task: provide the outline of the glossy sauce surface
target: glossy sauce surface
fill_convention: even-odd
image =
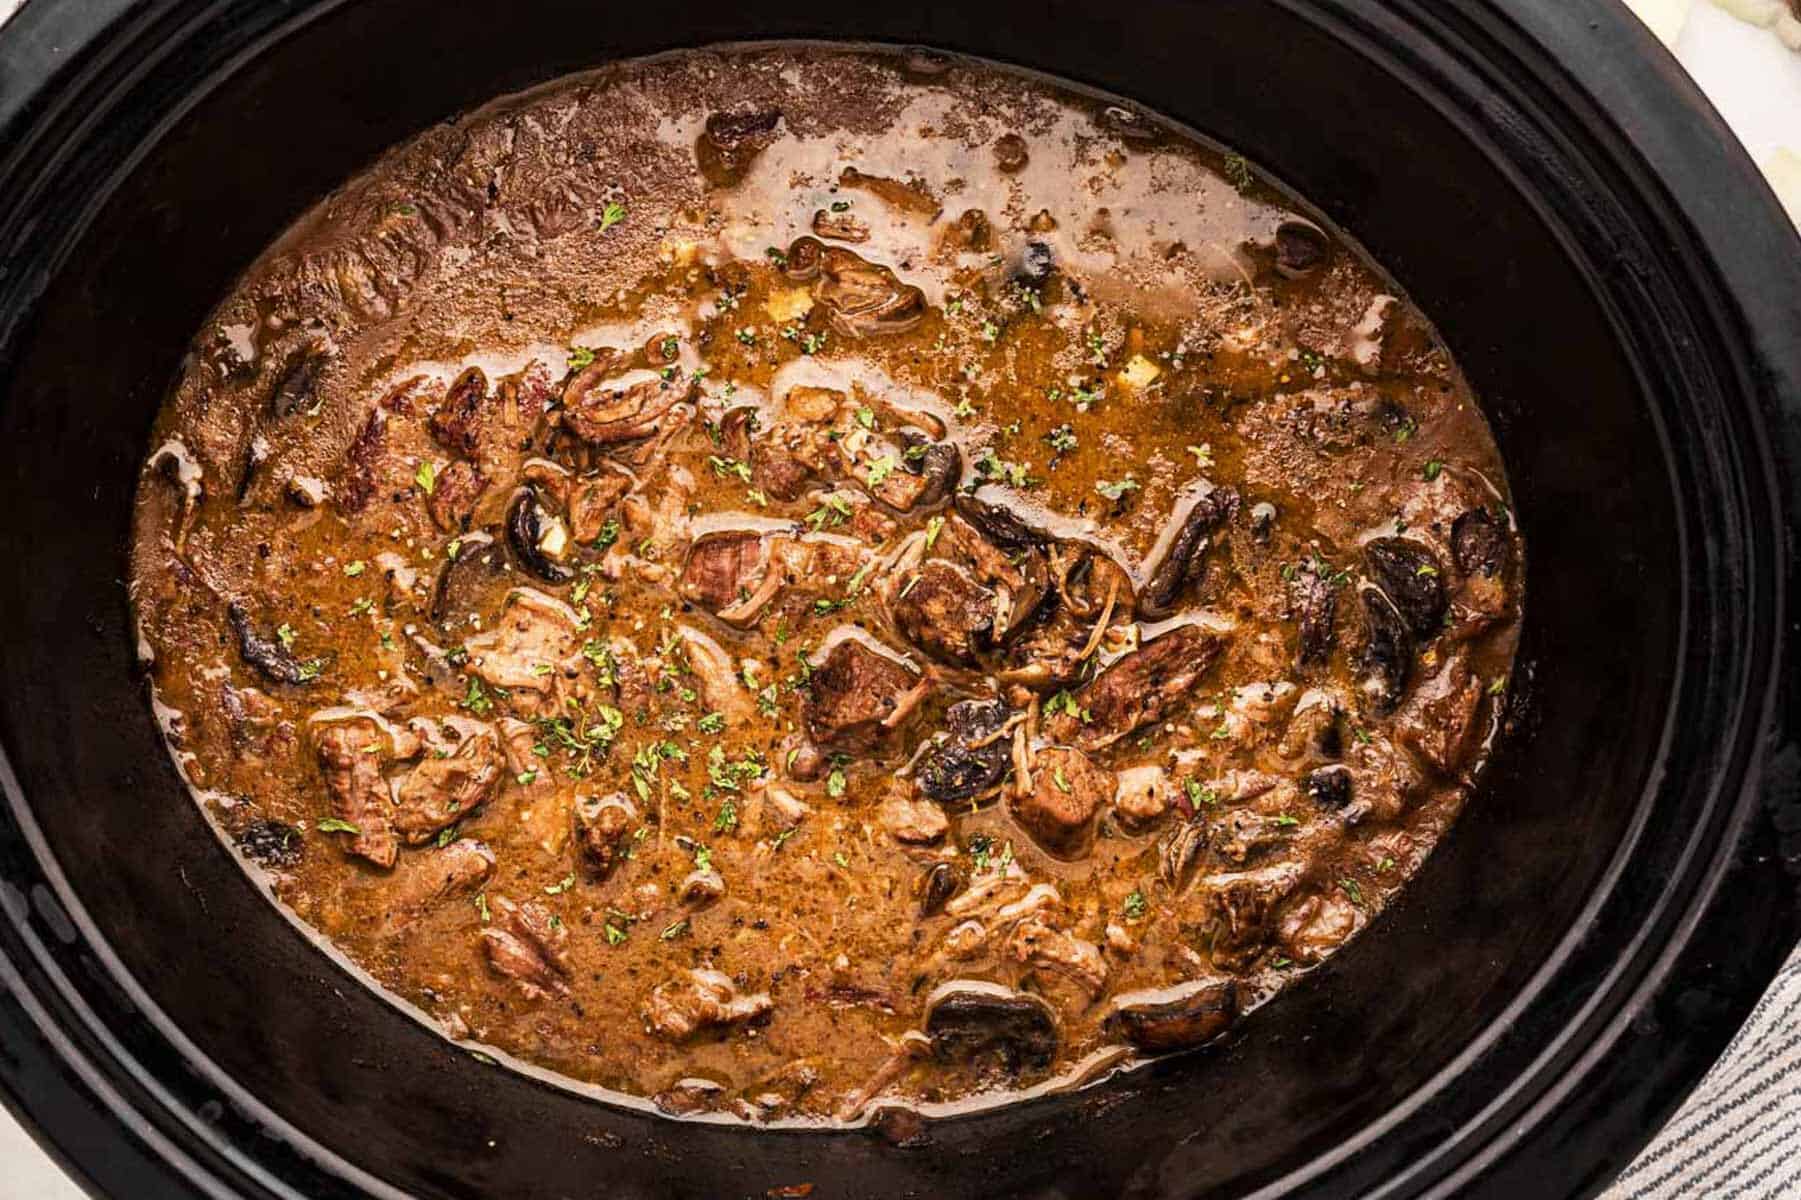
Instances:
[[[1238,158],[1189,143],[1150,117],[977,65],[809,50],[767,50],[630,63],[498,102],[399,147],[308,214],[258,261],[203,329],[157,425],[139,494],[131,586],[159,718],[197,798],[285,906],[452,1035],[683,1114],[852,1122],[895,1103],[931,1110],[1082,1081],[1146,1056],[1204,1043],[1371,922],[1457,815],[1485,760],[1517,638],[1523,565],[1500,460],[1476,403],[1430,325],[1358,251]]]

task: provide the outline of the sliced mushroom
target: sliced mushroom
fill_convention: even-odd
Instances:
[[[299,412],[310,410],[318,401],[317,390],[320,377],[329,362],[329,356],[315,347],[308,347],[291,360],[286,371],[273,389],[270,398],[270,410],[278,418],[287,418]]]
[[[757,156],[774,141],[782,116],[781,110],[769,109],[732,113],[716,112],[708,116],[695,145],[696,160],[704,179],[716,186],[729,186],[739,181]]]
[[[269,681],[291,685],[302,685],[312,682],[319,674],[318,663],[303,664],[277,639],[264,637],[255,628],[241,604],[234,601],[227,606],[227,616],[236,637],[241,657]]]
[[[1191,819],[1172,828],[1158,844],[1158,861],[1160,877],[1178,895],[1185,889],[1200,855],[1208,843],[1207,825],[1199,819]]]
[[[1298,616],[1299,640],[1299,662],[1303,665],[1318,665],[1327,662],[1333,645],[1336,602],[1336,589],[1309,562],[1298,571],[1292,585],[1293,604]]]
[[[1317,769],[1308,773],[1303,780],[1303,789],[1309,798],[1319,807],[1335,811],[1344,809],[1351,801],[1352,779],[1350,769],[1341,763]]]
[[[1415,634],[1428,639],[1440,630],[1448,603],[1436,556],[1422,544],[1407,538],[1391,537],[1373,540],[1364,546],[1365,559],[1371,577],[1389,598]]]
[[[1468,574],[1479,574],[1493,578],[1506,566],[1509,546],[1507,533],[1486,508],[1474,508],[1460,515],[1453,523],[1451,541],[1453,558],[1459,569]]]
[[[986,538],[1002,551],[1015,553],[1040,548],[1045,540],[1008,508],[980,495],[963,494],[957,497],[956,506],[958,513]]]
[[[954,865],[947,862],[940,862],[933,865],[921,879],[919,887],[920,899],[919,914],[922,918],[935,916],[942,912],[946,903],[963,888],[965,881]]]
[[[1359,591],[1365,618],[1366,640],[1362,655],[1363,677],[1360,687],[1374,703],[1378,712],[1391,712],[1399,703],[1406,690],[1415,652],[1414,640],[1407,623],[1385,594],[1378,588],[1366,586]]]
[[[899,280],[888,267],[873,263],[842,247],[824,247],[814,238],[803,237],[791,245],[788,255],[791,269],[799,260],[816,258],[819,263],[820,281],[817,288],[817,298],[840,333],[855,338],[902,332],[916,325],[928,309],[922,290]]]
[[[940,985],[927,997],[925,1031],[933,1040],[934,1054],[943,1061],[966,1061],[995,1060],[1010,1073],[1047,1068],[1058,1051],[1060,1036],[1054,1011],[1043,999],[990,982],[974,980],[953,980]]]
[[[925,479],[925,486],[913,501],[911,508],[916,510],[938,504],[952,493],[961,476],[961,454],[954,442],[934,440],[926,431],[908,425],[897,432],[905,448],[902,461],[904,469]]]
[[[1210,486],[1195,500],[1188,510],[1150,577],[1139,600],[1140,609],[1147,617],[1160,618],[1172,612],[1185,589],[1200,579],[1212,533],[1236,513],[1239,505],[1239,496],[1235,488]]]
[[[965,700],[951,706],[945,716],[950,738],[926,751],[916,766],[915,775],[919,790],[930,798],[946,805],[964,802],[1000,784],[1011,762],[1011,742],[999,735],[1011,712],[999,700]]]
[[[573,814],[577,847],[582,864],[591,878],[602,881],[610,875],[624,855],[623,845],[638,825],[638,816],[635,807],[625,793],[617,792],[605,797],[576,797]]]
[[[1171,987],[1123,993],[1115,998],[1105,1021],[1111,1030],[1140,1049],[1156,1054],[1197,1046],[1218,1036],[1235,1021],[1241,1008],[1237,985],[1233,980],[1193,980]]]
[[[1277,272],[1289,279],[1299,279],[1312,274],[1325,264],[1329,256],[1330,244],[1324,232],[1310,222],[1292,218],[1282,223],[1275,233]]]
[[[455,552],[446,554],[435,580],[428,613],[433,623],[442,626],[454,624],[486,609],[495,593],[514,583],[507,568],[506,557],[490,533],[478,531],[463,535],[454,541]]]
[[[574,572],[551,556],[567,542],[567,532],[561,521],[545,510],[534,487],[526,487],[519,490],[510,504],[506,524],[509,546],[516,561],[531,574],[548,583],[562,584],[574,579]]]

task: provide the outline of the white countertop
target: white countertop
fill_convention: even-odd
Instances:
[[[1708,0],[1628,0],[1630,4],[1672,49],[1780,190],[1797,222],[1801,225],[1801,54],[1789,50],[1773,31],[1737,19]],[[1673,1124],[1664,1145],[1655,1143],[1607,1200],[1659,1200],[1666,1195],[1687,1194],[1703,1197],[1721,1194],[1705,1183],[1697,1191],[1684,1176],[1676,1143],[1687,1145],[1699,1111],[1717,1096],[1732,1071],[1718,1069]],[[78,1200],[83,1195],[4,1109],[0,1112],[0,1200]],[[1748,1200],[1774,1200],[1801,1195],[1801,1182],[1778,1172],[1733,1184],[1732,1196]],[[1728,7],[1768,21],[1782,8],[1782,0],[1726,0]],[[1756,1019],[1721,1065],[1730,1068],[1732,1056],[1760,1043],[1761,1024]],[[1793,1021],[1793,1009],[1771,1003],[1761,1015],[1764,1021]],[[1781,980],[1801,996],[1801,959],[1799,955]],[[1783,1092],[1793,1106],[1789,1114],[1801,1122],[1801,1097]],[[0,0],[1,23],[23,0]],[[1801,46],[1801,24],[1783,30],[1784,35]],[[1657,1168],[1666,1159],[1679,1165],[1671,1169]],[[81,0],[32,0],[37,3],[77,2]]]

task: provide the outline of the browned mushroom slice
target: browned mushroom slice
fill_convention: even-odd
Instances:
[[[855,636],[844,636],[830,649],[823,661],[811,671],[805,708],[808,731],[817,742],[845,749],[871,750],[901,726],[930,689],[930,683],[905,664],[873,648]]]
[[[1505,568],[1509,553],[1508,533],[1486,508],[1473,508],[1458,516],[1453,524],[1451,540],[1453,559],[1460,570],[1468,574],[1478,573],[1493,578]]]
[[[1155,618],[1166,616],[1173,611],[1184,592],[1199,580],[1204,571],[1206,551],[1216,530],[1234,516],[1239,506],[1239,496],[1235,489],[1208,484],[1206,490],[1196,497],[1172,534],[1140,597],[1140,608],[1145,615]]]
[[[1299,647],[1298,661],[1303,665],[1320,665],[1328,660],[1333,645],[1336,602],[1336,590],[1330,581],[1320,573],[1313,562],[1309,561],[1298,570],[1291,586],[1292,603],[1298,619]]]
[[[1075,859],[1085,856],[1093,845],[1095,818],[1115,789],[1111,774],[1095,766],[1081,751],[1066,747],[1050,747],[1036,752],[1031,761],[1029,790],[1012,795],[1009,808],[1015,821],[1047,852],[1058,858]]]
[[[1391,537],[1372,540],[1363,549],[1371,579],[1380,587],[1416,636],[1428,640],[1440,630],[1448,604],[1438,560],[1429,548],[1408,538]]]
[[[314,408],[319,403],[318,390],[319,381],[330,361],[330,354],[317,345],[309,345],[294,355],[270,394],[270,410],[277,418],[285,418]]]
[[[717,970],[692,969],[685,980],[670,980],[653,988],[644,1002],[643,1016],[650,1031],[667,1042],[685,1042],[704,1032],[727,1030],[764,1017],[773,1009],[773,1002],[766,993],[741,995],[730,977]]]
[[[814,234],[823,239],[854,243],[866,242],[870,235],[870,228],[868,224],[847,211],[839,210],[835,205],[833,210],[820,209],[815,212],[811,225]]]
[[[1379,713],[1392,712],[1403,697],[1410,677],[1416,647],[1408,624],[1383,592],[1377,588],[1366,585],[1360,592],[1365,624],[1365,641],[1361,656],[1363,676],[1359,686]]]
[[[489,482],[477,467],[468,461],[459,459],[452,462],[437,474],[433,489],[426,501],[428,510],[439,529],[449,532],[465,530],[477,503]]]
[[[827,246],[819,257],[821,271],[816,295],[838,332],[856,338],[902,332],[911,328],[923,318],[928,307],[922,290],[900,281],[890,268],[870,262],[848,249]],[[798,241],[820,245],[812,238],[803,238]]]
[[[396,872],[387,900],[387,915],[384,928],[389,934],[401,932],[449,901],[475,891],[492,873],[495,857],[491,849],[480,841],[463,837],[428,855],[410,856],[408,864]]]
[[[740,180],[756,157],[774,141],[782,116],[778,109],[735,112],[716,112],[709,115],[695,145],[696,160],[703,177],[714,186],[731,186]]]
[[[397,788],[392,823],[407,845],[421,845],[478,809],[487,799],[502,775],[503,759],[496,736],[486,729],[465,736],[455,752],[445,757],[426,757],[408,773]]]
[[[993,631],[997,601],[996,593],[972,581],[965,570],[942,559],[929,559],[915,571],[902,576],[892,591],[891,613],[897,629],[914,645],[939,660],[965,666],[975,666],[980,653],[988,647]]]
[[[946,713],[945,724],[948,737],[922,754],[914,771],[919,791],[937,802],[948,805],[967,801],[1000,784],[1011,762],[1011,742],[1002,733],[1011,712],[998,700],[965,700],[951,706]]]
[[[519,906],[505,897],[495,897],[489,903],[493,922],[480,931],[489,963],[496,972],[514,979],[528,999],[567,994],[569,969],[566,953],[568,930],[543,904],[533,900]]]
[[[1110,1029],[1138,1048],[1155,1054],[1190,1048],[1211,1040],[1229,1028],[1239,1015],[1240,1001],[1234,980],[1195,980],[1169,987],[1127,992],[1114,998],[1105,1021]]]
[[[1054,1010],[1039,997],[980,980],[953,980],[940,985],[927,997],[924,1030],[932,1038],[934,1054],[943,1061],[995,1062],[1012,1075],[1026,1070],[1044,1070],[1056,1056],[1061,1039]]]
[[[631,370],[615,375],[616,364],[611,358],[598,358],[572,378],[564,390],[561,426],[591,446],[606,446],[645,438],[657,432],[663,419],[674,406],[691,398],[694,386],[691,377],[678,374],[666,379],[663,373],[645,369]]]
[[[568,551],[569,538],[567,526],[545,508],[536,488],[528,486],[518,489],[509,506],[505,525],[509,547],[516,562],[531,575],[545,582],[556,584],[566,583],[574,578],[573,570],[557,560]]]
[[[321,825],[322,831],[352,834],[349,851],[383,868],[392,868],[398,854],[398,842],[390,818],[390,793],[382,771],[384,755],[390,747],[388,736],[371,716],[350,716],[317,721],[312,725],[311,735],[331,802],[332,817]]]
[[[304,663],[293,655],[281,639],[265,637],[258,632],[245,610],[240,604],[233,602],[227,606],[228,621],[233,629],[241,658],[271,682],[295,685],[310,683],[320,674],[318,663]]]
[[[625,843],[639,825],[637,810],[625,793],[617,792],[605,797],[577,797],[574,808],[575,837],[582,864],[593,879],[604,880],[610,875],[626,852]]]
[[[435,580],[428,614],[434,623],[445,626],[458,625],[493,607],[494,598],[512,585],[514,577],[508,566],[506,554],[489,533],[478,531],[462,535],[447,550]]]
[[[443,399],[428,419],[428,427],[433,437],[449,451],[472,459],[478,454],[482,444],[489,388],[487,378],[480,368],[472,366],[460,374],[447,389]]]
[[[1076,712],[1061,711],[1047,722],[1047,733],[1088,752],[1109,746],[1142,727],[1164,720],[1191,694],[1222,651],[1225,640],[1218,634],[1195,625],[1182,625],[1166,633],[1116,661],[1075,695]]]

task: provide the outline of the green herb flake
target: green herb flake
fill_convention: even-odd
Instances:
[[[610,202],[603,208],[600,231],[604,232],[625,219],[627,211],[622,204],[615,202]]]
[[[361,560],[356,560],[347,564],[342,568],[342,572],[345,576],[354,578],[363,574],[366,569],[366,563]]]
[[[1123,910],[1126,919],[1136,921],[1142,919],[1148,911],[1148,902],[1142,890],[1134,890],[1124,899]]]
[[[334,832],[346,832],[354,835],[361,836],[361,831],[358,826],[350,822],[334,816],[328,816],[316,822],[316,828],[321,832],[329,833]]]
[[[413,482],[429,497],[435,492],[436,476],[436,467],[430,460],[421,462],[416,471]]]

